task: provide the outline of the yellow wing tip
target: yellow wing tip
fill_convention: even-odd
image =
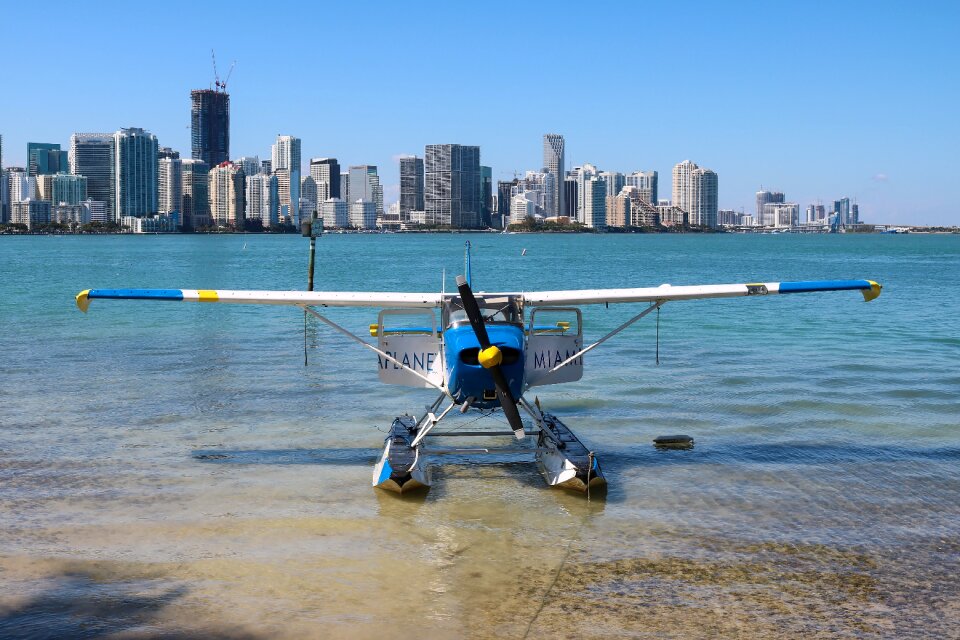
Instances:
[[[865,301],[868,302],[873,300],[880,296],[882,289],[882,285],[872,280],[867,280],[870,284],[870,289],[865,289],[861,290]]]
[[[84,290],[77,294],[75,298],[77,307],[83,312],[86,313],[89,307],[90,302],[89,297],[90,289]]]

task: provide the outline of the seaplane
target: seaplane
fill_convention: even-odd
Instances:
[[[879,297],[882,285],[870,280],[767,282],[605,289],[508,292],[473,292],[468,244],[463,275],[456,276],[457,292],[260,291],[256,290],[139,289],[89,289],[76,294],[76,305],[85,313],[93,300],[176,301],[210,303],[297,306],[349,340],[376,354],[379,382],[434,390],[439,395],[415,414],[404,414],[394,418],[372,472],[372,486],[401,494],[428,488],[432,482],[428,438],[451,411],[502,412],[511,430],[460,432],[457,436],[535,438],[534,459],[547,485],[588,493],[605,487],[607,481],[598,458],[557,416],[543,409],[537,397],[530,401],[531,391],[540,386],[573,383],[583,378],[584,356],[667,303],[703,299],[749,297],[835,291],[860,291],[867,302]],[[583,340],[582,305],[643,304],[641,310],[611,331],[587,345]],[[362,307],[379,309],[377,322],[366,327],[375,344],[326,317],[322,310],[333,307]]]

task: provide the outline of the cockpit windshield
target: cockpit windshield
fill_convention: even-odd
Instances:
[[[485,323],[502,324],[523,324],[522,316],[516,298],[512,296],[505,296],[485,297],[477,294],[476,299]],[[447,300],[445,307],[446,326],[450,327],[462,323],[468,323],[469,320],[459,297],[454,297]]]

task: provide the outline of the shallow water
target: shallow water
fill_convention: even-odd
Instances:
[[[960,598],[960,298],[952,293],[960,267],[960,236],[473,236],[476,288],[522,290],[803,279],[870,278],[884,283],[884,295],[868,305],[854,292],[666,304],[660,318],[660,366],[656,365],[655,318],[648,317],[589,356],[582,382],[537,390],[545,407],[560,415],[599,456],[611,485],[605,496],[584,497],[547,489],[526,455],[438,457],[431,492],[412,501],[369,489],[371,468],[392,417],[432,400],[430,392],[378,385],[372,356],[312,323],[307,327],[309,366],[303,367],[303,317],[293,309],[95,301],[86,316],[74,309],[73,294],[90,287],[301,288],[305,279],[306,243],[302,238],[265,236],[0,238],[0,463],[0,637],[226,637],[231,638],[424,637],[958,637]],[[435,290],[462,270],[463,236],[339,235],[319,240],[318,289]],[[615,306],[584,309],[587,338],[600,336],[639,310]],[[653,436],[685,432],[697,438],[692,451],[656,451]],[[332,310],[329,316],[357,331],[376,319],[374,311]]]

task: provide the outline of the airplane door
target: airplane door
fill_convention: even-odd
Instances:
[[[530,313],[525,369],[526,380],[529,387],[570,382],[580,380],[583,374],[583,357],[580,356],[552,374],[547,375],[551,369],[579,351],[583,347],[582,328],[582,317],[579,309],[569,308],[537,307]]]
[[[380,311],[377,324],[371,326],[371,332],[376,331],[379,348],[409,367],[437,384],[442,384],[443,378],[440,337],[437,328],[436,316],[433,310],[415,309],[389,309]],[[378,368],[379,378],[382,383],[422,388],[430,388],[429,384],[410,371],[378,355]]]

